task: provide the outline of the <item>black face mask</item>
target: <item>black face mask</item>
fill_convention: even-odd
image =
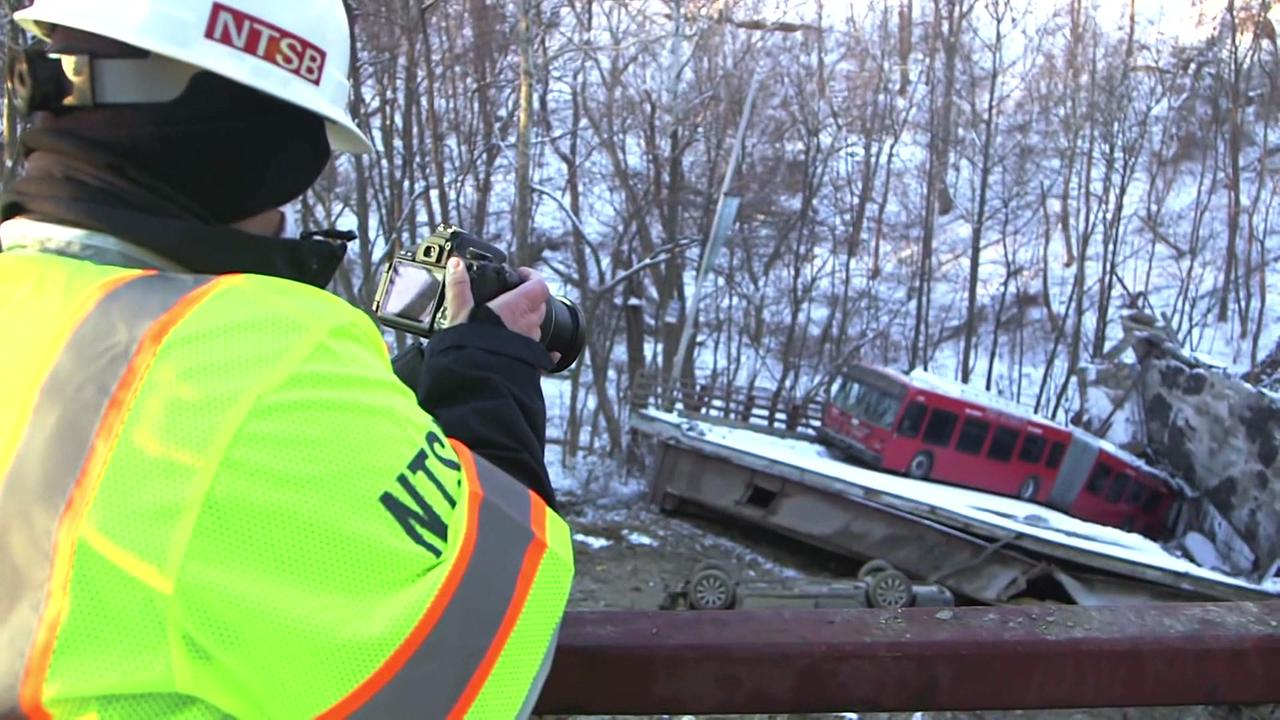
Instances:
[[[240,272],[275,276],[322,287],[328,284],[342,261],[350,235],[329,233],[290,239],[256,235],[222,224],[211,224],[203,211],[188,200],[91,144],[43,127],[26,131],[21,141],[27,156],[26,172],[0,194],[0,221],[19,216],[102,232],[157,254],[194,273],[213,274]],[[132,258],[124,257],[125,266],[149,267]],[[121,258],[113,257],[103,261],[116,265]]]
[[[322,173],[331,155],[324,121],[317,115],[209,72],[196,74],[183,94],[170,103],[103,106],[42,113],[35,124],[79,139],[115,156],[194,203],[214,223],[229,224],[285,204],[302,195]]]

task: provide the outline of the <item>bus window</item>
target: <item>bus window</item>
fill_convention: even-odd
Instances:
[[[883,428],[890,428],[901,407],[904,388],[892,390],[886,389],[855,377],[844,377],[833,398],[834,404],[842,410],[859,419]]]
[[[1095,467],[1086,485],[1086,490],[1095,495],[1102,496],[1107,480],[1112,476],[1112,469],[1104,464],[1098,463]]]
[[[1137,506],[1141,506],[1147,495],[1147,489],[1142,483],[1134,482],[1131,486],[1130,490],[1125,499],[1126,504]]]
[[[918,436],[923,425],[925,416],[928,408],[923,402],[913,402],[908,404],[898,425],[897,434],[903,437],[914,438]]]
[[[1017,430],[1003,426],[997,426],[987,454],[988,458],[1005,462],[1011,460],[1019,435]]]
[[[1133,479],[1133,475],[1126,473],[1122,473],[1115,476],[1109,488],[1105,498],[1107,502],[1115,503],[1119,503],[1123,497]]]
[[[975,455],[979,454],[984,446],[991,427],[990,423],[970,418],[963,422],[956,444],[956,450]]]
[[[836,405],[842,407],[847,406],[849,401],[848,394],[849,385],[847,379],[841,378],[832,395],[832,402]]]
[[[1154,512],[1160,504],[1163,495],[1157,491],[1149,491],[1142,507],[1142,511],[1147,513]]]
[[[1046,466],[1050,469],[1054,469],[1058,468],[1062,461],[1065,450],[1065,445],[1060,442],[1054,442],[1050,448],[1046,462]]]
[[[923,442],[938,446],[949,446],[959,417],[954,413],[934,408],[930,414],[923,435]]]
[[[1019,460],[1027,463],[1038,464],[1042,460],[1047,443],[1044,437],[1028,433],[1024,437],[1023,443],[1018,455]]]

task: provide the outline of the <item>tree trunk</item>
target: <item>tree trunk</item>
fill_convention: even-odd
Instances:
[[[1002,16],[995,16],[995,39],[991,53],[992,68],[987,97],[986,112],[983,121],[983,142],[979,180],[978,204],[971,237],[967,311],[964,333],[961,369],[961,381],[968,384],[976,359],[973,355],[978,322],[977,313],[977,301],[982,239],[987,210],[987,199],[992,167],[992,148],[995,134],[996,92],[1000,75],[1002,32]],[[999,325],[999,309],[996,318],[997,332]],[[1003,306],[1003,290],[1001,304]]]
[[[362,307],[369,307],[376,291],[372,279],[375,274],[373,259],[374,251],[370,223],[369,179],[364,156],[357,154],[351,157],[354,166],[355,204],[355,218],[359,237],[358,256],[360,276],[356,297],[349,298]],[[363,128],[368,128],[365,119],[365,100],[357,30],[359,17],[352,0],[348,0],[343,4],[348,14],[351,49],[349,57],[352,89],[351,98],[351,110],[353,119]]]
[[[21,156],[19,139],[20,121],[12,92],[4,92],[3,117],[4,166],[2,179],[0,183],[3,187],[8,188],[20,169]],[[7,0],[6,5],[5,31],[6,47],[16,50],[21,47],[20,28],[12,18],[14,12],[24,4],[21,0]],[[7,57],[4,61],[5,76],[8,76]]]
[[[475,195],[474,209],[469,230],[483,239],[487,230],[488,210],[493,187],[493,173],[499,153],[496,134],[495,113],[492,96],[494,91],[493,72],[495,63],[494,36],[498,29],[494,16],[498,13],[484,0],[468,0],[471,17],[473,49],[471,54],[474,86],[472,90],[476,96],[476,108],[481,128],[476,147],[471,148],[482,157]]]
[[[1227,219],[1227,245],[1217,315],[1218,323],[1227,323],[1229,316],[1231,295],[1235,285],[1239,223],[1241,212],[1241,158],[1243,129],[1241,123],[1242,102],[1241,71],[1235,1],[1228,0],[1225,13],[1228,20],[1229,44],[1228,94],[1227,141],[1228,162],[1227,187],[1228,196]]]
[[[537,261],[530,245],[532,203],[531,148],[534,70],[532,17],[539,12],[535,0],[516,0],[517,16],[516,33],[519,52],[518,117],[517,125],[515,209],[513,221],[513,231],[516,246],[511,261],[515,266],[532,265]]]

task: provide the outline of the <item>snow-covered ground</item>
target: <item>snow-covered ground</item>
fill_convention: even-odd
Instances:
[[[870,490],[929,505],[945,513],[952,513],[1000,530],[1015,532],[1089,552],[1176,573],[1280,595],[1280,578],[1274,578],[1261,585],[1199,566],[1190,560],[1173,554],[1159,544],[1140,535],[1078,519],[1038,504],[963,488],[876,472],[831,458],[824,447],[812,442],[785,439],[751,431],[688,420],[674,414],[645,409],[647,417],[681,427],[684,432],[711,443],[773,461],[789,464]]]

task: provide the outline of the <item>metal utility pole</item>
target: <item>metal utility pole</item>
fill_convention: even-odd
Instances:
[[[716,213],[708,239],[703,251],[695,284],[686,304],[685,320],[670,380],[671,395],[668,399],[668,407],[674,406],[675,390],[679,384],[688,347],[692,337],[694,324],[699,307],[700,291],[706,276],[710,272],[716,257],[726,241],[735,221],[740,198],[729,196],[745,137],[746,130],[752,114],[754,100],[760,75],[753,75],[718,199]]]

